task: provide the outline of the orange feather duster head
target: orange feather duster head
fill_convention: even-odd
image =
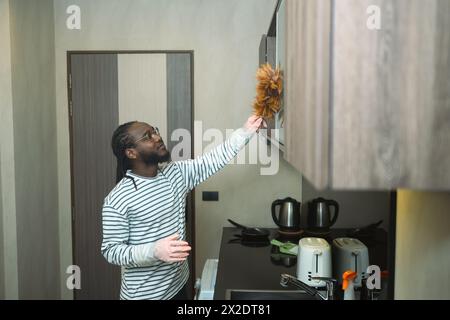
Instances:
[[[280,110],[282,90],[283,90],[283,81],[282,72],[277,68],[274,70],[268,62],[259,68],[256,75],[257,80],[256,95],[255,101],[253,103],[254,114],[268,119],[272,119],[276,113]]]

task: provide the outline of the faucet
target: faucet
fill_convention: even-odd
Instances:
[[[287,287],[290,283],[291,284],[303,290],[311,296],[315,296],[322,300],[334,300],[334,291],[335,285],[337,281],[334,279],[326,277],[311,277],[312,280],[323,280],[326,284],[326,293],[325,295],[317,290],[311,287],[305,283],[290,275],[286,274],[282,274],[281,277],[280,283],[283,287]]]

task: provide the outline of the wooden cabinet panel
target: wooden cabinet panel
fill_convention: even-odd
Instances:
[[[419,189],[441,189],[450,187],[450,44],[450,1],[398,0],[347,0],[336,1],[334,6],[333,95],[332,134],[333,138],[332,185],[337,188],[388,188],[405,187]],[[381,11],[381,30],[371,30],[365,25],[369,15],[365,12],[370,5],[377,5]]]
[[[405,188],[429,190],[450,189],[450,31],[450,2],[446,0],[342,0],[332,1],[286,0],[286,13],[287,27],[285,84],[286,142],[285,158],[318,188],[329,187],[340,189],[378,189]],[[371,30],[366,24],[373,13],[367,10],[370,6],[377,6],[380,10],[380,30]]]
[[[326,0],[311,1],[307,0],[286,0],[286,67],[284,71],[285,77],[285,140],[286,146],[285,159],[301,172],[319,188],[324,187],[328,181],[329,151],[329,90],[330,56],[330,31],[331,2]]]

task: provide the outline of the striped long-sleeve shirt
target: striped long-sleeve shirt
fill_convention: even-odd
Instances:
[[[175,161],[170,163],[160,170],[155,177],[143,177],[135,174],[129,170],[126,174],[133,177],[136,184],[136,190],[131,179],[125,178],[120,181],[105,199],[102,212],[103,226],[103,239],[101,251],[109,263],[123,266],[120,299],[170,299],[181,289],[188,280],[189,272],[187,261],[168,263],[153,258],[153,246],[156,241],[176,233],[180,234],[180,239],[185,239],[186,232],[185,219],[186,196],[189,191],[215,173],[232,160],[251,138],[251,134],[242,129],[238,129],[223,143],[194,160]]]

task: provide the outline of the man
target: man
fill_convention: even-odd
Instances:
[[[105,199],[103,207],[103,240],[101,251],[108,262],[125,267],[123,269],[120,299],[159,299],[188,298],[183,294],[189,274],[187,259],[191,248],[186,241],[185,210],[186,197],[189,191],[222,168],[236,156],[262,124],[262,117],[250,116],[242,129],[235,130],[228,140],[197,159],[171,162],[162,168],[158,164],[170,161],[170,154],[161,138],[157,129],[143,122],[130,122],[123,124],[116,129],[112,138],[112,150],[117,159],[117,184]]]

